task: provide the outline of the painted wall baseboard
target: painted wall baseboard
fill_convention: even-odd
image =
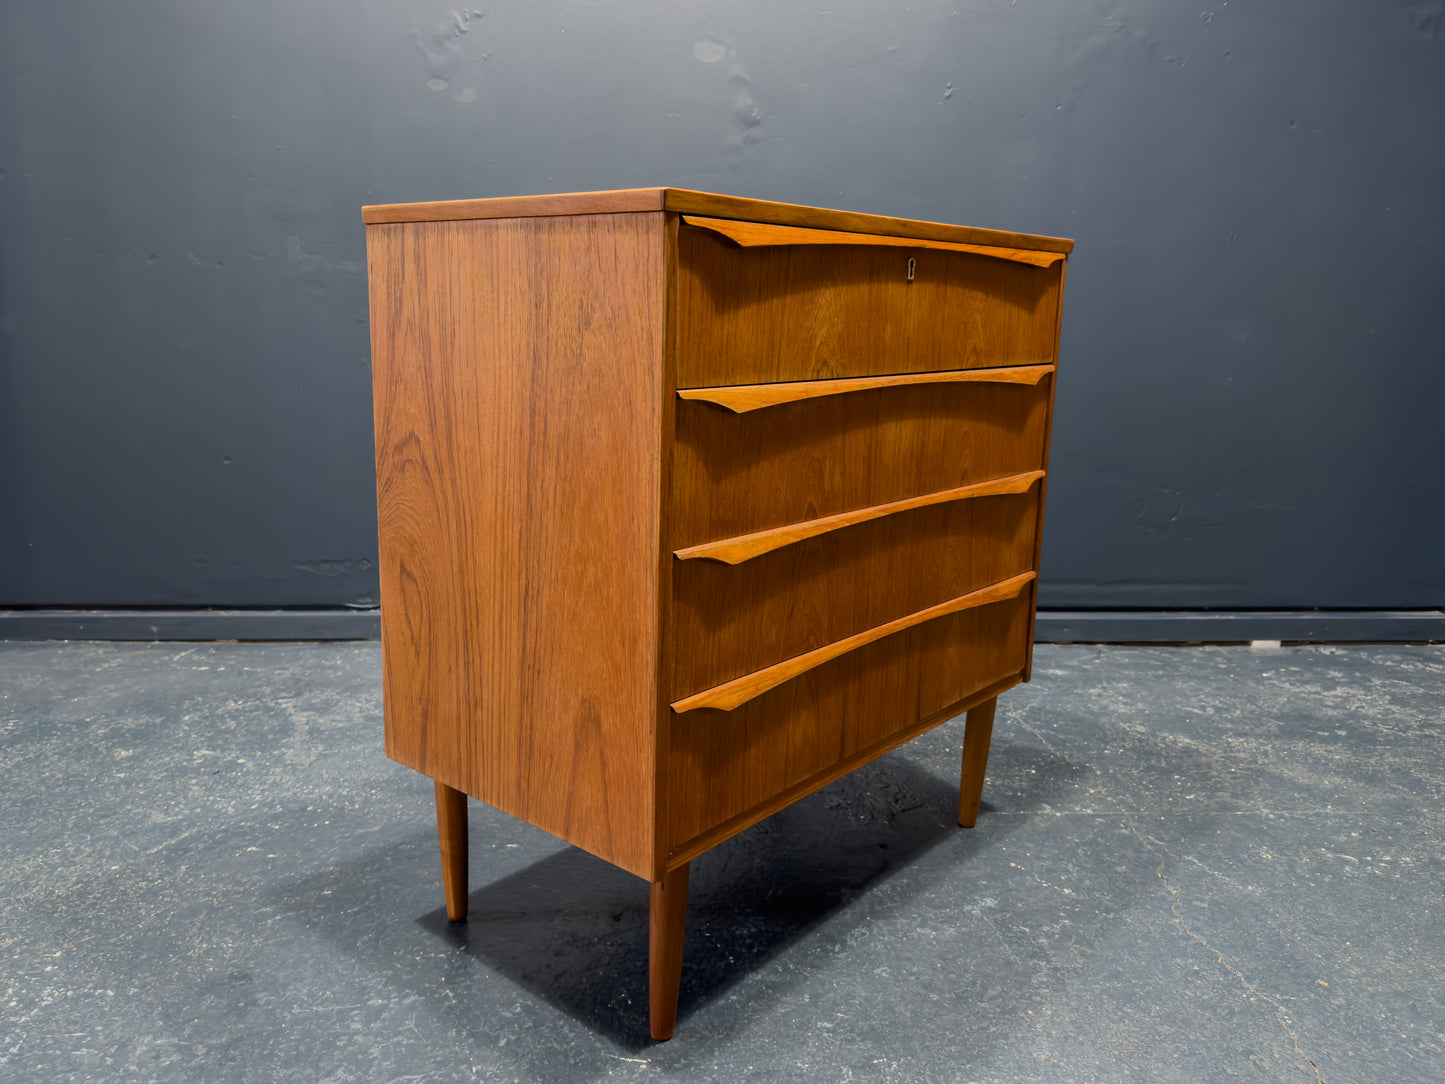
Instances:
[[[1445,641],[1445,610],[1365,611],[1080,611],[1040,610],[1036,624],[1037,642],[1162,643],[1223,643],[1268,640],[1328,642],[1394,642]],[[380,630],[379,611],[342,609],[271,610],[176,609],[172,610],[0,610],[0,640],[223,641],[377,640]]]
[[[212,641],[223,640],[274,641],[347,640],[375,640],[380,636],[379,609],[329,609],[263,610],[185,609],[163,610],[0,610],[0,640]]]

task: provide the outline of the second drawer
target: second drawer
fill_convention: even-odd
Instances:
[[[734,565],[706,559],[675,560],[673,574],[673,627],[676,647],[673,698],[679,699],[994,584],[1032,569],[1040,487],[1036,482],[1025,493],[951,501],[886,516],[794,543]]]
[[[676,413],[676,442],[673,469],[672,548],[677,549],[1042,469],[1050,376],[1035,384],[950,383],[892,387],[808,399],[739,414],[709,402],[679,401]]]

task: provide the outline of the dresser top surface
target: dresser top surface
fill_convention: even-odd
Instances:
[[[1070,253],[1074,243],[1067,239],[820,208],[672,188],[645,188],[583,193],[553,194],[466,200],[365,206],[362,210],[366,225],[482,219],[644,212],[670,212],[830,230],[1000,246]]]

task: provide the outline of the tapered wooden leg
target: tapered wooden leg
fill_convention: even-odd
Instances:
[[[452,921],[461,921],[466,918],[468,894],[468,846],[467,795],[436,780],[435,788],[438,830],[443,876],[443,887],[448,918]]]
[[[995,696],[976,706],[967,713],[963,751],[959,811],[959,824],[963,827],[974,827],[978,816],[997,700]]]
[[[649,936],[649,991],[650,1029],[653,1038],[660,1041],[670,1039],[675,1027],[678,1005],[685,927],[689,874],[689,866],[685,864],[665,874],[663,880],[651,884]]]

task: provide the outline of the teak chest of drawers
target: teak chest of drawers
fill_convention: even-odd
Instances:
[[[650,1026],[659,1040],[673,1033],[680,971],[689,861],[747,826],[966,709],[960,823],[974,823],[998,693],[1029,677],[1039,541],[1067,241],[665,189],[366,207],[378,487],[386,753],[435,780],[448,916],[465,917],[468,794],[651,881]]]

